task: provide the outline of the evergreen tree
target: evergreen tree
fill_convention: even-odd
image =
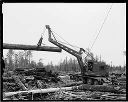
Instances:
[[[9,63],[8,65],[10,65],[8,67],[10,68],[7,70],[14,70],[14,66],[13,61],[14,51],[11,49],[9,49],[7,53],[7,59]]]

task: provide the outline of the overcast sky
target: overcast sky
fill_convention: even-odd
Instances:
[[[45,25],[50,25],[51,29],[71,44],[85,49],[89,47],[90,48],[100,28],[102,23],[106,16],[109,9],[112,4],[110,3],[3,3],[2,7],[3,17],[3,42],[6,43],[19,44],[23,44],[36,45],[43,31]],[[96,55],[100,56],[101,55],[102,60],[106,61],[109,65],[112,62],[113,65],[124,65],[125,60],[126,60],[122,52],[126,50],[126,3],[114,3],[107,19],[93,47],[92,52]],[[45,52],[33,51],[33,58],[36,62],[37,61],[41,58],[43,59],[43,63],[46,64],[52,60],[53,64],[57,64],[63,59],[67,56],[69,58],[76,58],[63,50],[61,53],[53,52]],[[47,44],[44,46],[54,46],[54,45],[47,41],[48,37],[48,32],[46,31],[44,35],[44,39],[43,43]],[[4,55],[5,55],[7,51],[5,49],[4,51]]]

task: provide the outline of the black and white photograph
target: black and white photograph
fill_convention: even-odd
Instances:
[[[2,100],[26,100],[30,101],[51,100],[57,101],[58,100],[66,100],[70,101],[74,100],[78,101],[83,100],[87,101],[90,100],[102,101],[115,100],[115,101],[126,100],[126,3],[17,3],[6,3],[2,2],[3,28],[2,40],[1,63],[1,94]]]

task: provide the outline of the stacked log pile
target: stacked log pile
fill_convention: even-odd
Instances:
[[[21,90],[25,90],[33,88],[33,87],[38,88],[43,88],[43,86],[46,86],[42,84],[53,82],[51,83],[57,83],[59,80],[58,75],[55,73],[50,72],[52,71],[47,71],[43,68],[28,69],[19,68],[15,69],[14,73],[9,77],[5,76],[3,78],[3,88],[4,90],[2,91],[7,92],[11,92]]]
[[[52,71],[46,71],[45,68],[41,68],[29,69],[24,69],[24,70],[21,68],[22,69],[18,68],[14,71],[18,74],[20,74],[26,76],[30,76],[34,77],[34,80],[44,80],[46,82],[52,82],[50,81],[55,82],[57,83],[59,79],[58,78],[57,79],[58,75],[57,73],[53,73]]]

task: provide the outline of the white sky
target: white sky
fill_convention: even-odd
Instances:
[[[50,25],[51,28],[58,34],[71,44],[81,47],[85,49],[91,46],[92,42],[93,42],[104,19],[111,5],[111,3],[60,3],[5,3],[2,5],[3,19],[3,42],[6,43],[23,44],[36,45],[43,31],[45,25]],[[107,19],[99,36],[92,50],[94,54],[94,55],[98,55],[109,64],[110,64],[111,60],[113,65],[124,65],[125,60],[126,60],[122,52],[126,50],[126,3],[114,3],[112,8]],[[45,52],[33,51],[33,58],[36,62],[37,61],[41,58],[43,59],[44,64],[46,64],[52,60],[53,64],[57,64],[60,60],[66,58],[64,57],[68,56],[68,58],[76,58],[64,51],[60,53],[54,52]],[[46,46],[55,46],[47,41],[48,37],[48,33],[46,30],[44,38]],[[7,51],[5,49],[4,51],[4,55],[5,55]]]

